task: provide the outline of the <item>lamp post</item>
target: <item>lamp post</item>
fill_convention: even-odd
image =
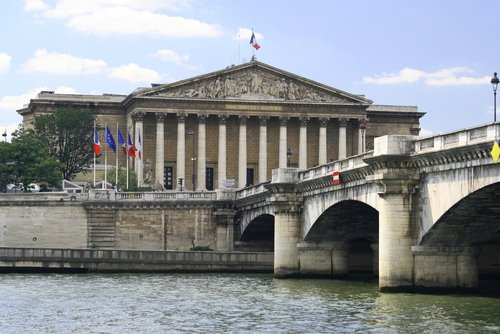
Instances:
[[[498,77],[497,76],[497,71],[496,73],[495,71],[494,76],[491,80],[491,83],[493,87],[494,97],[494,122],[496,122],[496,93],[498,85],[500,81]]]
[[[5,143],[7,140],[7,133],[6,128],[3,134],[2,132],[2,135],[4,138]]]
[[[195,152],[195,139],[194,141],[195,134],[193,129],[188,130],[188,134],[191,138],[192,142],[192,154],[191,158],[192,162],[192,190],[195,191],[196,187],[195,165],[196,161]]]
[[[290,162],[292,154],[292,152],[290,148],[288,148],[287,153],[287,163],[288,161],[287,167],[290,167]]]

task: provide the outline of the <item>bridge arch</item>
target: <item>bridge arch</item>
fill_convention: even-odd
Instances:
[[[257,216],[245,226],[245,230],[242,230],[240,238],[236,243],[237,250],[254,251],[274,251],[274,215],[264,213]]]
[[[303,240],[303,254],[301,266],[307,268],[308,256],[311,252],[311,246],[328,250],[320,252],[315,252],[315,256],[322,256],[328,258],[323,262],[331,262],[331,274],[335,276],[342,276],[356,272],[360,272],[373,274],[378,272],[378,237],[379,223],[378,219],[379,215],[377,210],[368,204],[354,200],[344,200],[331,206],[322,213],[314,223]]]

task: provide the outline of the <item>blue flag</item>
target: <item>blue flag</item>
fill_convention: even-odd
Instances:
[[[121,133],[119,129],[118,130],[118,145],[122,145],[124,155],[128,154],[127,153],[127,146],[124,138]]]
[[[116,153],[116,144],[111,132],[108,126],[106,126],[106,140],[110,148]]]

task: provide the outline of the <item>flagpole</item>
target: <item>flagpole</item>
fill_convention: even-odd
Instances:
[[[95,189],[96,181],[96,155],[94,147],[93,148],[94,155],[93,158],[93,164],[94,162],[93,169],[93,186]],[[96,126],[96,121],[94,119],[94,146],[95,144]]]
[[[105,174],[104,183],[102,189],[107,189],[107,131],[108,125],[106,121],[105,123],[105,132],[106,144],[104,145],[105,147]]]
[[[129,140],[130,136],[129,132],[129,128],[127,126],[127,138],[125,139],[126,143],[127,150],[126,157],[126,176],[127,192],[129,189],[129,165],[130,153]]]
[[[115,182],[117,192],[118,190],[118,172],[119,174],[118,168],[118,164],[119,160],[118,156],[119,156],[118,152],[118,148],[117,146],[116,159],[116,163],[115,178]],[[119,132],[118,125],[118,121],[116,124],[116,128],[117,132],[116,133],[118,139],[118,130]]]

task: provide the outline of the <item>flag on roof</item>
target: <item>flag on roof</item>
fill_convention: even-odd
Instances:
[[[257,50],[261,49],[260,48],[260,46],[257,42],[254,32],[252,30],[252,33],[250,41],[250,45],[251,45]]]
[[[106,141],[111,149],[116,153],[116,144],[111,132],[108,126],[106,126]]]
[[[94,130],[94,152],[97,156],[101,154],[101,148],[97,132],[98,131]]]

